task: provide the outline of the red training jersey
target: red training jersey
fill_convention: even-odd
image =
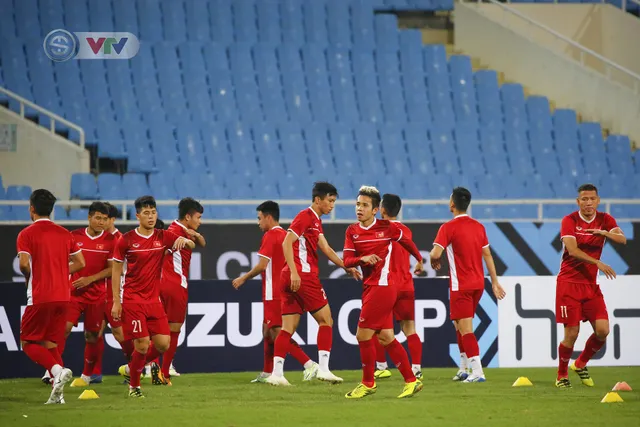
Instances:
[[[186,289],[188,285],[187,281],[189,272],[192,253],[190,248],[186,247],[181,250],[175,252],[171,251],[165,256],[162,273],[162,282],[163,286],[180,286]],[[189,235],[185,226],[176,220],[168,227],[168,231],[178,236],[181,236],[191,240],[191,236]]]
[[[287,233],[282,227],[277,226],[264,233],[258,255],[269,260],[266,270],[261,273],[262,281],[263,301],[280,300],[280,273],[286,264],[282,245]]]
[[[71,300],[80,302],[91,303],[102,302],[106,300],[106,278],[92,283],[85,287],[78,289],[74,288],[72,284],[77,279],[97,274],[107,267],[107,261],[112,259],[115,242],[115,237],[109,233],[103,231],[97,236],[93,237],[88,234],[87,228],[83,228],[72,231],[72,234],[76,243],[82,250],[86,265],[82,270],[73,274],[70,279]]]
[[[107,285],[106,298],[109,303],[113,302],[112,284],[112,280],[109,276],[106,281]],[[115,245],[116,245],[118,241],[123,235],[118,229],[116,229],[111,233],[114,237],[114,252],[115,250]],[[123,272],[126,268],[126,262],[123,268]]]
[[[18,254],[24,253],[30,255],[30,264],[31,272],[27,284],[27,305],[66,301],[70,301],[69,276],[69,256],[78,254],[81,250],[68,230],[54,223],[48,219],[38,219],[19,233],[17,240],[17,250]]]
[[[399,242],[393,242],[391,258],[391,269],[397,278],[397,287],[399,291],[413,291],[414,289],[413,275],[411,269],[410,254]],[[392,221],[402,230],[403,236],[412,241],[412,233],[409,227],[398,221]]]
[[[319,273],[317,249],[319,237],[323,234],[322,221],[315,211],[310,207],[299,212],[294,219],[288,230],[294,233],[298,239],[293,244],[294,259],[298,273],[312,273],[317,275]],[[285,263],[284,269],[289,270],[289,266]]]
[[[115,262],[126,262],[126,272],[122,284],[122,303],[137,303],[142,304],[159,302],[159,286],[162,274],[162,268],[165,250],[171,246],[180,237],[166,230],[155,229],[151,235],[143,236],[135,229],[124,234],[115,247],[113,258]]]
[[[391,266],[391,262],[395,241],[418,259],[421,259],[421,254],[411,239],[404,235],[403,229],[397,223],[386,220],[379,220],[375,219],[369,227],[363,227],[359,222],[348,226],[345,236],[344,253],[344,262],[346,267],[354,267],[360,264],[363,275],[363,282],[365,286],[399,286],[401,277],[395,274]],[[361,257],[375,254],[382,260],[373,265],[361,264]]]
[[[452,291],[484,289],[484,272],[482,262],[482,249],[489,246],[485,228],[481,223],[464,214],[456,217],[441,226],[433,243],[446,250],[450,271],[450,285]]]
[[[590,256],[599,260],[606,240],[605,236],[594,235],[585,231],[589,229],[596,229],[610,231],[618,227],[616,220],[610,215],[606,213],[598,212],[590,221],[586,221],[578,211],[564,217],[561,224],[561,231],[560,236],[564,243],[564,238],[574,238],[577,242],[578,248]],[[596,265],[587,263],[579,260],[569,255],[563,245],[562,257],[560,270],[557,277],[559,281],[575,283],[596,284],[598,273],[598,269]]]

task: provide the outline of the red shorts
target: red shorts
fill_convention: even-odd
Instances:
[[[117,320],[117,321],[113,318],[111,313],[112,311],[113,304],[113,300],[108,300],[105,306],[105,317],[111,329],[119,328],[122,327],[122,322],[121,320]]]
[[[567,326],[578,326],[582,320],[591,322],[603,319],[608,321],[608,314],[606,305],[600,287],[596,284],[591,285],[585,284],[565,282],[557,282],[556,291],[556,319],[557,323]]]
[[[168,319],[161,302],[157,302],[148,304],[126,303],[122,303],[122,323],[125,340],[149,337],[156,335],[170,335],[170,331]]]
[[[20,334],[21,341],[49,341],[57,343],[61,342],[65,339],[66,312],[68,305],[68,301],[62,302],[49,302],[27,306],[21,321]]]
[[[99,332],[102,326],[104,319],[104,314],[106,303],[105,301],[94,303],[89,303],[81,301],[73,301],[73,300],[68,303],[66,314],[66,321],[76,326],[82,314],[84,313],[84,331]]]
[[[164,307],[169,323],[184,323],[186,318],[188,301],[188,290],[179,285],[166,285],[161,287],[160,292],[160,298]]]
[[[263,302],[264,312],[264,319],[263,323],[270,328],[278,327],[282,327],[281,301],[278,299],[274,300],[266,301]]]
[[[408,290],[406,291],[397,291],[397,297],[396,302],[393,308],[394,315],[396,320],[400,321],[404,320],[408,320],[415,321],[415,290]]]
[[[389,329],[393,329],[393,313],[397,298],[397,290],[392,286],[364,286],[362,301],[362,307],[358,323],[358,327],[376,330]]]
[[[450,291],[450,320],[458,320],[468,318],[472,318],[475,316],[476,310],[484,291],[483,289],[478,289],[474,290],[466,290]]]
[[[281,274],[282,291],[281,296],[281,309],[282,315],[297,314],[301,315],[305,312],[315,313],[329,303],[319,278],[316,274],[300,274],[301,280],[301,286],[297,292],[292,292],[290,288],[290,272],[284,269]]]

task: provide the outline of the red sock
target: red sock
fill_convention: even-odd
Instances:
[[[303,367],[308,361],[312,360],[310,358],[295,341],[296,340],[291,339],[289,344],[289,352]]]
[[[327,325],[319,326],[317,337],[317,346],[319,351],[325,351],[330,352],[332,347],[332,327]]]
[[[140,387],[140,380],[141,374],[145,366],[146,362],[146,355],[141,353],[137,351],[134,351],[129,363],[130,379],[130,387]]]
[[[559,355],[558,360],[559,361],[558,368],[558,374],[557,378],[559,379],[564,378],[568,378],[568,366],[573,352],[573,348],[565,347],[562,342],[561,342],[558,348]]]
[[[274,346],[274,342],[268,337],[264,337],[264,350],[263,373],[272,373],[273,369]]]
[[[467,356],[469,359],[473,357],[479,356],[479,348],[477,340],[473,333],[469,333],[462,336],[463,345]]]
[[[414,333],[414,334],[407,336],[407,344],[409,352],[411,359],[411,363],[414,365],[421,365],[422,355],[422,343],[418,335]]]
[[[290,333],[284,330],[281,330],[278,335],[275,341],[274,346],[274,357],[280,357],[284,359],[289,352],[290,347],[290,343],[292,336]]]
[[[120,343],[120,344],[126,360],[127,360],[128,363],[130,361],[134,351],[135,350],[133,341],[131,340],[126,340]]]
[[[157,364],[158,364],[160,354],[161,354],[155,347],[151,341],[150,346],[148,351],[147,351],[145,364],[153,362]]]
[[[53,366],[59,363],[50,351],[41,345],[33,343],[25,343],[23,347],[23,352],[34,362],[41,366],[50,371]]]
[[[416,378],[412,370],[407,353],[402,345],[395,339],[389,344],[385,348],[386,352],[387,351],[395,365],[400,372],[404,378],[406,383],[408,383],[416,381]]]
[[[97,347],[96,360],[94,364],[93,375],[102,375],[102,362],[105,344],[103,335],[98,338]]]
[[[52,355],[58,365],[59,364],[60,366],[64,366],[63,362],[62,355],[57,347],[53,348],[48,349],[49,353]]]
[[[386,359],[385,350],[384,348],[377,338],[373,338],[373,344],[375,348],[376,354],[376,362],[381,363],[386,363]]]
[[[57,348],[60,355],[62,357],[63,354],[65,349],[67,337],[65,337],[59,342],[57,342]]]
[[[457,340],[458,345],[460,353],[465,353],[465,348],[463,342],[462,336],[460,332],[456,330]]]
[[[379,340],[375,337],[366,341],[360,341],[359,344],[362,367],[363,374],[362,379],[362,383],[368,387],[372,387],[375,383],[374,376],[376,365],[375,366],[376,358],[376,350],[374,342]]]
[[[163,354],[162,361],[162,372],[165,377],[169,378],[170,376],[169,370],[172,362],[176,353],[178,344],[178,340],[180,332],[170,332],[170,340],[171,338],[169,349]]]
[[[98,343],[92,343],[86,342],[84,352],[84,362],[83,375],[90,376],[93,371],[97,355]]]
[[[581,353],[579,357],[576,361],[576,367],[580,368],[580,369],[585,367],[589,360],[602,348],[606,341],[601,341],[597,338],[595,334],[592,334],[587,341],[584,349]]]

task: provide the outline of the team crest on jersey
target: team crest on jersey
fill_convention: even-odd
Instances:
[[[104,245],[102,244],[97,244],[96,247],[97,250],[102,250],[104,249]]]
[[[358,239],[359,237],[359,235],[358,234],[354,234],[352,237],[354,238],[352,239]]]
[[[376,235],[377,238],[384,238],[384,232],[377,232]]]
[[[315,223],[315,227],[319,227],[319,223]]]
[[[140,245],[137,243],[133,243],[133,245],[131,245],[135,248],[138,248]]]
[[[578,226],[576,226],[576,228],[578,231],[582,231],[583,230],[582,227]]]
[[[153,244],[154,247],[160,247],[162,246],[161,242],[157,241],[156,240]]]
[[[76,243],[79,245],[77,246],[81,246],[79,247],[83,246],[83,243],[81,242]]]

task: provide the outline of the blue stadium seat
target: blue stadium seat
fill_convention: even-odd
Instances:
[[[55,205],[54,208],[53,214],[53,218],[52,218],[54,221],[58,221],[67,220],[69,216],[67,211],[65,207],[59,205]]]
[[[29,200],[32,190],[30,186],[10,185],[6,189],[6,200]]]
[[[166,200],[175,199],[179,198],[178,193],[175,188],[173,180],[171,176],[164,174],[159,173],[157,174],[149,174],[149,184],[150,194],[154,196],[158,200]]]
[[[135,199],[141,196],[152,194],[147,182],[146,176],[144,174],[128,173],[122,176],[122,185],[125,193],[128,199]]]
[[[125,192],[123,189],[122,177],[120,175],[111,173],[103,173],[98,175],[98,187],[101,200],[122,200],[125,196]]]
[[[88,209],[82,208],[72,208],[69,212],[68,216],[69,220],[80,221],[86,221],[88,217]]]
[[[71,178],[71,190],[70,197],[74,198],[90,200],[95,199],[98,193],[98,189],[96,181],[95,176],[89,173],[74,173]]]
[[[11,206],[1,205],[0,206],[0,220],[5,221],[11,221],[15,218],[14,217]]]

